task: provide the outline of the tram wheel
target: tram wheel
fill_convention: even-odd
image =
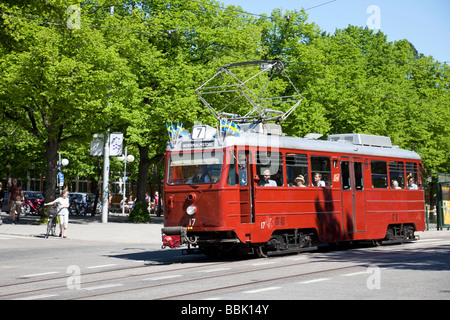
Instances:
[[[372,242],[375,247],[383,245],[382,244],[382,240],[380,239],[376,239],[378,240],[372,240]]]
[[[267,253],[267,251],[266,253],[263,246],[258,246],[256,249],[256,254],[258,258],[268,258]]]

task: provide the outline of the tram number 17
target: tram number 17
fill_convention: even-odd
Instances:
[[[189,219],[188,224],[188,229],[192,229],[195,224],[196,220],[197,219],[191,218],[193,219]]]

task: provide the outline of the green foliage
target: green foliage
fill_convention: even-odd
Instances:
[[[450,73],[449,66],[422,55],[406,40],[388,42],[385,34],[354,26],[338,30],[333,34],[324,34],[316,24],[310,23],[304,10],[284,12],[276,8],[270,16],[254,17],[231,5],[222,11],[215,0],[204,0],[205,4],[186,0],[114,1],[114,15],[110,11],[110,3],[102,0],[81,2],[80,29],[67,28],[68,8],[73,2],[66,0],[40,1],[5,1],[0,4],[0,107],[0,175],[26,177],[27,167],[45,175],[51,193],[56,182],[56,163],[58,151],[70,160],[70,165],[65,170],[67,179],[83,176],[93,180],[98,174],[98,161],[89,155],[89,144],[93,133],[104,133],[109,125],[111,131],[124,131],[129,153],[136,155],[136,161],[129,165],[129,172],[140,170],[137,179],[146,181],[150,160],[164,153],[167,137],[165,126],[167,122],[182,122],[188,129],[197,119],[214,126],[216,120],[197,98],[194,90],[216,73],[219,67],[231,63],[265,59],[280,59],[304,98],[297,110],[282,124],[286,135],[303,136],[311,132],[326,134],[355,132],[390,136],[393,142],[403,148],[414,148],[422,156],[427,172],[450,172],[450,94]],[[280,80],[267,89],[277,95],[283,95],[288,86]],[[114,170],[121,171],[121,164],[114,160],[110,163]],[[243,112],[238,108],[232,112]]]
[[[148,202],[144,201],[137,201],[134,208],[129,215],[128,220],[128,221],[138,223],[146,223],[151,222],[151,220],[148,209]]]

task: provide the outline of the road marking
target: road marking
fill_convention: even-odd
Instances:
[[[104,285],[90,287],[84,288],[82,289],[88,291],[103,289],[111,288],[121,286],[123,286],[123,284],[110,284],[108,285]]]
[[[264,262],[254,263],[250,265],[254,266],[262,266],[277,263],[274,261],[266,261]]]
[[[316,279],[300,282],[298,283],[300,284],[307,284],[319,282],[330,280],[332,278],[318,278],[320,279]]]
[[[266,287],[268,288],[257,289],[255,290],[245,291],[242,293],[246,293],[250,294],[262,292],[274,290],[281,289],[281,287]]]
[[[301,256],[297,257],[288,258],[285,260],[293,261],[297,261],[304,260],[308,257],[304,256]]]
[[[202,270],[198,272],[209,273],[223,271],[229,270],[232,268],[215,268],[217,269],[214,269]]]
[[[346,274],[341,275],[341,276],[345,276],[347,277],[360,275],[365,274],[367,275],[369,273],[366,271],[361,271],[363,272],[358,272]]]
[[[19,278],[28,278],[41,276],[55,274],[60,273],[58,272],[54,271],[56,272],[50,272],[35,274],[25,275]]]
[[[169,279],[174,278],[182,277],[182,275],[166,275],[168,276],[163,276],[150,278],[142,279],[145,281],[153,281]]]
[[[44,299],[52,297],[54,297],[59,296],[56,294],[45,294],[47,295],[43,295],[31,296],[22,298],[14,299],[17,300],[33,300]]]
[[[93,269],[102,268],[115,266],[118,264],[106,264],[108,265],[104,265],[92,266],[86,268],[88,269]]]

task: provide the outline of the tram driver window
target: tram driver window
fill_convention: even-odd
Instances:
[[[387,164],[385,161],[373,160],[371,162],[371,169],[372,187],[375,188],[387,188],[388,186],[387,168]]]
[[[315,156],[311,156],[311,166],[312,182],[312,186],[319,187],[332,187],[331,170],[331,162],[330,157]]]
[[[193,184],[197,185],[202,184],[216,183],[219,181],[222,170],[223,156],[223,152],[212,150],[213,151],[208,151],[192,153],[188,152],[170,154],[167,179],[167,185]]]
[[[283,185],[283,167],[282,162],[281,153],[277,152],[263,151],[258,151],[257,156],[256,171],[259,177],[258,186],[268,186],[275,187]]]
[[[286,162],[287,180],[289,187],[309,187],[308,159],[306,154],[301,154],[287,153],[286,156]]]

